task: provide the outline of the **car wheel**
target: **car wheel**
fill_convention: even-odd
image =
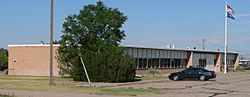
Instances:
[[[173,77],[174,82],[175,81],[179,80],[179,76],[175,75]]]
[[[201,81],[207,80],[206,79],[204,75],[200,75],[199,78],[200,82]]]

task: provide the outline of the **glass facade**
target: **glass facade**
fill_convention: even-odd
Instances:
[[[223,61],[224,57],[224,54],[220,52],[212,52],[184,50],[168,49],[160,49],[146,48],[126,47],[126,54],[131,56],[135,58],[136,60],[138,70],[139,69],[148,69],[153,68],[157,69],[178,68],[185,68],[187,65],[189,60],[193,61],[192,62],[192,66],[199,67],[206,67],[209,69],[214,70],[216,63],[216,59],[218,55],[221,55],[221,65],[225,64],[224,63]],[[229,53],[227,59],[228,65],[230,67],[234,66],[238,54],[231,53],[230,55]],[[192,57],[192,59],[189,59],[191,52],[193,52]]]
[[[233,68],[237,58],[237,55],[233,54],[227,54],[227,64],[228,68]],[[221,62],[222,62],[221,66],[223,69],[224,65],[224,54],[222,54]]]
[[[157,49],[139,48],[132,48],[126,47],[127,49],[126,53],[131,56],[135,57],[136,58],[137,66],[138,64],[137,68],[140,69],[158,68],[185,68],[187,64],[187,53],[186,51],[174,50]]]

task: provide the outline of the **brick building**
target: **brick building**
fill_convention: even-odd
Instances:
[[[8,45],[9,56],[8,67],[8,74],[11,75],[24,75],[41,76],[49,76],[49,60],[50,56],[49,51],[49,45],[33,44],[31,45]],[[54,45],[54,49],[53,60],[53,75],[58,75],[58,70],[57,66],[58,64],[56,60],[56,49],[60,46],[58,45]]]
[[[136,58],[137,68],[137,74],[144,73],[151,68],[158,69],[164,72],[173,72],[173,70],[177,71],[186,68],[190,66],[202,67],[219,72],[223,70],[224,58],[224,52],[220,51],[216,51],[189,49],[159,48],[151,48],[137,47],[133,47],[125,46],[126,50],[125,53]],[[8,45],[9,55],[9,75],[22,75],[43,76],[49,76],[49,45],[45,44],[29,44],[27,45]],[[239,52],[228,52],[227,62],[230,69],[234,69],[238,66],[239,62]],[[56,57],[56,51],[59,45],[54,45],[53,75],[58,76],[59,69],[57,67],[58,65]]]

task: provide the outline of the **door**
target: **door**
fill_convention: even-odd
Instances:
[[[191,69],[187,69],[183,71],[183,77],[186,78],[197,78],[199,76],[199,72],[195,69],[197,68],[189,68]]]

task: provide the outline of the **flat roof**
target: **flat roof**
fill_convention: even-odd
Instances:
[[[47,47],[51,45],[49,44],[17,44],[13,45],[8,45],[8,47]],[[53,46],[60,46],[60,44],[53,44]]]
[[[126,45],[128,46],[123,46],[121,47],[136,48],[147,49],[151,49],[166,50],[171,50],[186,51],[200,52],[209,53],[224,53],[224,51],[209,50],[205,50],[191,49],[187,49],[173,48],[152,48],[148,47],[136,46],[130,46]],[[17,44],[13,45],[8,45],[8,47],[47,47],[51,45],[49,44]],[[240,54],[239,53],[239,52],[228,51],[228,53]],[[60,44],[53,44],[53,46],[60,46]]]
[[[174,48],[157,48],[143,47],[139,46],[141,47],[133,46],[122,46],[125,47],[135,48],[148,49],[152,49],[165,50],[172,50],[185,51],[201,52],[207,53],[205,52],[214,53],[224,53],[224,51],[209,50],[205,50],[193,49],[188,49]],[[239,52],[228,51],[227,53],[230,53],[239,54]]]

